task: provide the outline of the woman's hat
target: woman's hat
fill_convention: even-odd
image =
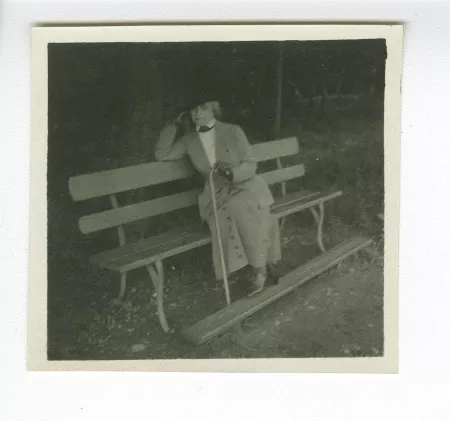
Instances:
[[[192,89],[190,89],[186,96],[186,109],[190,110],[204,103],[214,101],[221,102],[222,96],[218,89],[201,86]]]

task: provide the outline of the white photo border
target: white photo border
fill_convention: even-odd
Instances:
[[[403,25],[362,24],[344,25],[329,24],[317,25],[304,24],[298,25],[287,24],[261,25],[232,24],[196,25],[180,25],[107,26],[57,27],[37,27],[32,29],[32,79],[30,229],[28,304],[28,325],[27,370],[32,371],[137,371],[160,372],[239,372],[280,373],[398,373],[398,267],[400,176],[401,82],[403,55]],[[48,66],[47,47],[49,43],[100,42],[171,42],[234,41],[317,40],[372,39],[386,39],[387,54],[385,80],[384,135],[385,181],[384,337],[384,355],[379,357],[361,358],[336,358],[210,359],[78,361],[47,361],[47,142]]]

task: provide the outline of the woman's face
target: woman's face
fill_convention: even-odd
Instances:
[[[199,105],[191,110],[191,117],[194,124],[201,126],[207,125],[214,117],[213,110],[213,104],[210,102],[206,102],[206,103]]]

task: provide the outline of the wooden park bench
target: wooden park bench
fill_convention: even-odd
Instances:
[[[190,188],[175,194],[165,195],[152,199],[122,206],[118,203],[117,194],[143,188],[160,186],[164,183],[187,179],[194,177],[195,171],[186,158],[178,161],[149,163],[90,174],[71,177],[69,181],[69,190],[74,201],[85,201],[89,199],[109,198],[111,209],[80,217],[79,227],[83,235],[109,229],[117,229],[119,246],[90,256],[92,264],[119,274],[121,278],[119,300],[125,295],[127,272],[145,266],[155,287],[158,317],[162,328],[166,333],[170,330],[164,311],[163,301],[164,279],[164,260],[171,257],[210,243],[212,238],[201,225],[200,221],[134,242],[127,242],[124,226],[143,219],[167,214],[174,211],[185,212],[188,208],[197,206],[199,190]],[[309,209],[316,220],[318,245],[322,253],[312,261],[281,278],[279,284],[268,288],[256,296],[234,302],[222,310],[183,330],[184,336],[196,343],[203,343],[278,298],[286,294],[307,280],[323,272],[347,257],[370,244],[371,239],[356,237],[326,252],[323,242],[324,203],[342,195],[340,190],[324,191],[300,191],[286,192],[286,182],[304,177],[305,169],[302,164],[283,166],[282,159],[299,154],[299,147],[296,137],[252,145],[259,163],[273,161],[277,164],[275,169],[260,173],[270,186],[281,185],[281,193],[275,196],[272,212],[276,217],[282,219],[294,213]]]

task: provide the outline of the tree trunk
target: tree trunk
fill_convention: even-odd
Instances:
[[[280,43],[279,50],[279,55],[277,69],[277,89],[276,106],[275,127],[274,129],[275,139],[280,139],[281,119],[282,106],[283,76],[283,72],[284,52],[283,43]],[[282,196],[286,196],[286,183],[282,182],[280,187]],[[282,167],[282,163],[280,159],[277,159],[277,166],[280,170]]]
[[[328,76],[327,71],[328,71],[325,60],[324,54],[322,51],[320,56],[321,70],[320,74],[321,90],[321,97],[322,95],[320,106],[319,116],[319,120],[321,120],[325,118],[326,110],[326,104],[328,97],[327,78]]]

